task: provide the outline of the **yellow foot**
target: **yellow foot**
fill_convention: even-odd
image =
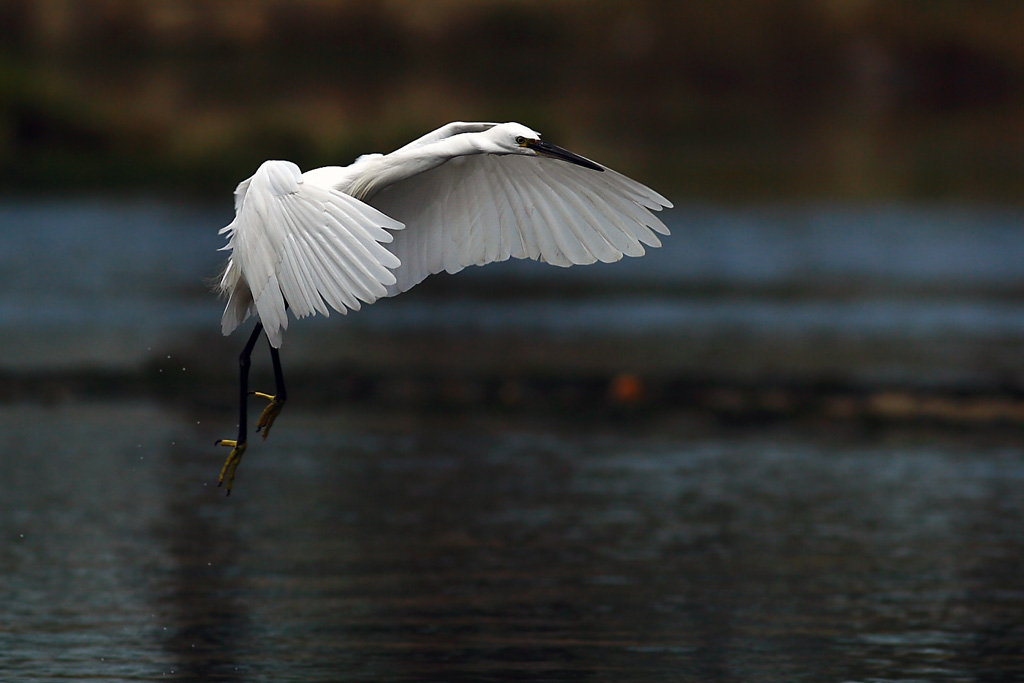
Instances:
[[[233,448],[232,449],[225,462],[218,480],[218,486],[221,486],[226,481],[226,495],[230,495],[231,490],[237,469],[243,456],[247,446],[246,442],[239,443],[234,440],[221,439],[214,444]]]
[[[266,399],[270,401],[269,405],[266,407],[257,421],[256,430],[258,432],[262,431],[263,440],[267,438],[272,425],[283,408],[285,399],[274,396],[261,392],[254,392],[255,396]]]

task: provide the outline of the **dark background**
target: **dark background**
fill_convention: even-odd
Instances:
[[[518,120],[541,131],[548,139],[629,171],[681,200],[848,199],[946,199],[1017,201],[1024,174],[1024,7],[1017,1],[754,0],[713,2],[637,1],[353,2],[202,0],[68,2],[9,0],[0,2],[0,191],[62,193],[90,190],[202,193],[218,197],[270,156],[294,160],[304,167],[347,163],[361,152],[387,151],[448,120]]]

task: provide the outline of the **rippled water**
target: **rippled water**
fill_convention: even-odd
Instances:
[[[230,209],[141,201],[0,204],[0,371],[11,384],[0,406],[0,680],[443,681],[998,681],[1024,679],[1024,443],[1018,422],[929,423],[786,419],[732,422],[650,402],[622,412],[578,402],[571,412],[430,404],[317,400],[345,379],[337,367],[371,365],[396,382],[416,368],[499,368],[510,375],[599,368],[676,376],[746,374],[755,387],[779,377],[834,378],[1001,388],[1012,403],[1024,375],[1024,211],[995,207],[683,207],[668,216],[674,235],[645,259],[565,271],[520,262],[466,271],[338,320],[303,321],[289,331],[284,363],[301,378],[269,441],[251,444],[230,499],[213,485],[226,451],[211,444],[234,431],[234,357],[241,339],[219,337],[219,306],[204,285],[222,258],[217,231]],[[75,373],[100,380],[64,382]]]
[[[209,446],[217,432],[203,419],[150,405],[106,404],[3,407],[5,476],[0,480],[1,565],[0,671],[4,680],[228,680],[261,681],[405,680],[807,680],[1007,680],[1024,672],[1024,574],[1024,454],[1015,435],[800,433],[781,428],[724,434],[681,425],[643,434],[597,425],[581,428],[467,417],[456,422],[397,416],[364,420],[347,414],[287,412],[269,441],[252,446],[230,499],[212,485],[223,454]]]

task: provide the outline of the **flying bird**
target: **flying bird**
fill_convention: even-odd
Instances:
[[[216,441],[232,449],[218,479],[229,492],[246,447],[248,382],[251,354],[262,332],[268,338],[275,379],[276,393],[252,392],[269,403],[256,423],[265,440],[287,397],[279,354],[290,311],[295,318],[350,310],[408,290],[430,275],[515,258],[530,258],[562,267],[620,260],[624,256],[643,256],[646,247],[660,247],[658,235],[670,233],[654,212],[673,205],[659,193],[593,161],[541,140],[540,134],[521,124],[452,122],[388,154],[367,154],[346,167],[330,166],[303,172],[292,162],[270,159],[235,189],[235,219],[219,232],[227,236],[229,256],[217,289],[228,300],[222,317],[222,332],[228,336],[252,314],[259,318],[240,355],[240,413],[237,439]]]

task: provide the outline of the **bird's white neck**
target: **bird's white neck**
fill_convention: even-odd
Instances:
[[[305,174],[326,182],[338,190],[363,201],[367,201],[380,191],[388,186],[437,167],[455,157],[489,152],[477,143],[473,135],[456,135],[441,141],[411,148],[407,147],[385,155],[374,154],[361,157],[345,168],[332,167],[314,170]]]

